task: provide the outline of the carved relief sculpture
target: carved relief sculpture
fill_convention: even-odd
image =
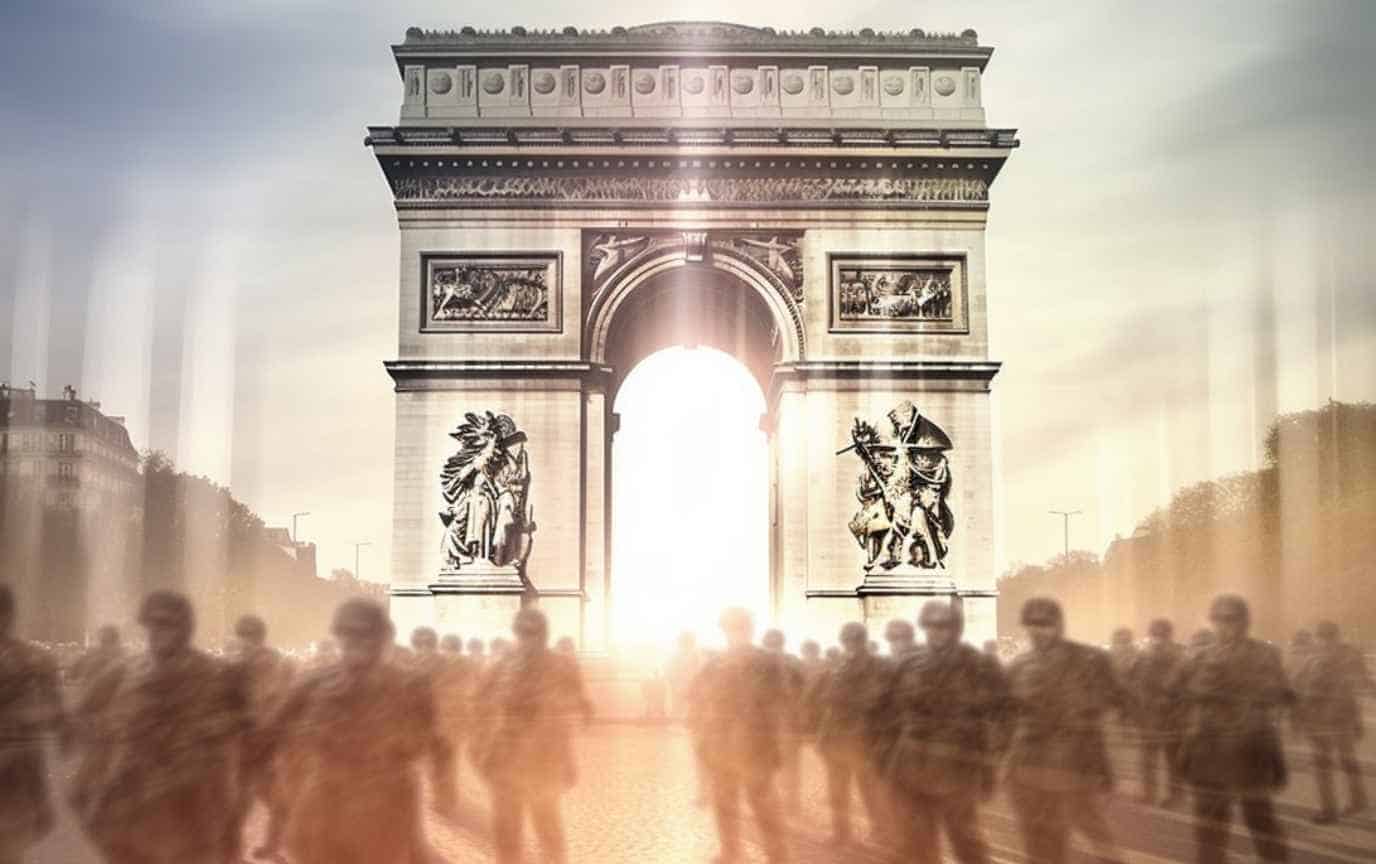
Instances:
[[[920,413],[912,403],[904,401],[888,414],[892,434],[886,436],[868,422],[857,418],[851,432],[852,443],[837,454],[854,452],[863,463],[856,493],[860,506],[848,527],[865,554],[864,572],[914,568],[925,571],[944,569],[955,521],[948,503],[952,480],[946,453],[953,448],[947,433]]]
[[[802,231],[752,232],[705,232],[655,231],[628,234],[585,232],[585,285],[590,286],[589,296],[596,296],[618,270],[666,250],[682,250],[689,260],[699,260],[714,251],[747,257],[758,264],[777,287],[798,302],[802,302],[804,285],[801,249]]]
[[[533,255],[426,255],[422,260],[423,308],[422,332],[491,330],[518,331],[557,331],[559,327],[559,258],[553,254]]]
[[[442,552],[445,572],[484,567],[523,569],[530,552],[535,525],[528,499],[530,474],[524,445],[527,439],[508,415],[469,413],[450,435],[459,442],[459,449],[446,462],[440,477],[444,509],[438,514],[445,528]]]
[[[890,332],[896,330],[963,333],[968,331],[965,304],[965,261],[958,257],[885,257],[832,255],[832,330],[837,331],[861,331]]]

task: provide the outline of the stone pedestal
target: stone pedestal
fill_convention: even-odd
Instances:
[[[477,564],[458,570],[442,570],[429,588],[435,609],[434,626],[439,633],[457,633],[465,639],[476,637],[488,640],[498,636],[509,638],[513,616],[535,596],[530,585],[517,568]]]

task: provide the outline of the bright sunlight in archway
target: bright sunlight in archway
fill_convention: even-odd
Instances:
[[[768,606],[768,469],[766,437],[758,426],[765,402],[758,383],[738,360],[716,349],[672,347],[653,354],[634,367],[620,389],[614,406],[622,421],[613,446],[613,554],[611,592],[612,640],[623,648],[649,645],[661,650],[685,630],[695,631],[701,643],[718,643],[717,616],[725,605],[742,605],[756,613],[757,628],[765,624]]]

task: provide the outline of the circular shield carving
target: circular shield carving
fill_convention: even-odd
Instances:
[[[783,77],[782,84],[782,88],[787,94],[796,96],[802,92],[805,86],[803,76],[797,73],[789,73]]]
[[[484,91],[491,95],[496,95],[502,93],[506,86],[505,77],[501,72],[496,71],[492,71],[484,74],[482,84]]]
[[[955,92],[956,86],[955,79],[948,75],[943,75],[936,78],[933,86],[935,91],[942,96],[950,96]]]
[[[835,93],[839,95],[844,96],[851,94],[855,88],[855,83],[852,76],[845,74],[841,74],[832,76],[832,88]]]
[[[636,92],[642,95],[648,95],[654,92],[656,85],[655,77],[649,71],[643,71],[636,75],[634,85]]]
[[[892,96],[897,96],[903,93],[905,86],[904,78],[900,75],[889,75],[884,80],[883,87],[886,94]]]
[[[453,80],[451,75],[446,72],[439,72],[431,75],[429,82],[429,88],[433,94],[441,95],[449,93],[453,86]]]
[[[685,91],[692,95],[699,95],[705,90],[705,82],[701,74],[691,74],[686,77],[683,86]]]
[[[740,95],[746,95],[753,91],[755,84],[754,76],[747,73],[738,73],[733,77],[732,84],[733,90]]]
[[[556,76],[552,73],[547,71],[541,71],[534,74],[532,85],[535,92],[542,95],[546,95],[554,91],[557,84]]]
[[[583,87],[586,92],[593,95],[597,95],[603,92],[606,88],[606,78],[601,72],[588,72],[584,74]]]

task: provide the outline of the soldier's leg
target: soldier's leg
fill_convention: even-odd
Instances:
[[[1194,787],[1194,830],[1199,864],[1223,864],[1227,860],[1231,798],[1225,791],[1208,787]]]
[[[1251,835],[1258,857],[1264,861],[1287,861],[1289,856],[1288,842],[1283,828],[1276,818],[1272,798],[1266,794],[1254,797],[1242,798],[1241,805],[1243,817]]]
[[[522,800],[509,782],[493,782],[491,789],[491,800],[493,840],[498,864],[517,864],[522,858],[522,825],[524,805]]]
[[[878,775],[869,759],[862,755],[856,755],[851,769],[869,820],[871,838],[882,845],[886,845],[892,842],[892,817],[886,804],[887,796],[885,785]]]
[[[829,755],[824,758],[827,785],[828,801],[831,813],[832,833],[833,840],[837,842],[848,842],[850,838],[850,821],[849,817],[851,774],[848,761],[842,757]]]
[[[549,864],[563,864],[567,859],[566,843],[559,806],[559,793],[555,790],[542,791],[530,800],[531,817],[534,830],[538,838],[545,861]]]
[[[709,782],[721,853],[720,858],[721,862],[736,862],[740,856],[740,816],[739,809],[740,787],[739,779],[734,773],[723,771],[714,771],[710,777]]]
[[[936,798],[895,793],[893,799],[893,812],[895,816],[895,841],[893,861],[905,864],[941,864],[940,852],[938,811],[941,802]]]
[[[454,815],[457,807],[457,791],[455,765],[456,760],[455,755],[456,751],[451,740],[446,736],[436,734],[432,749],[431,771],[432,791],[432,805],[437,812],[450,816]]]
[[[1330,822],[1337,818],[1337,802],[1334,788],[1333,767],[1333,741],[1328,735],[1312,735],[1311,740],[1313,770],[1319,801],[1319,810],[1313,817],[1316,822]]]
[[[771,777],[765,776],[753,779],[745,789],[756,824],[765,848],[767,860],[773,864],[787,860],[784,836],[784,827],[780,803]]]
[[[797,814],[801,811],[801,741],[797,735],[787,734],[781,741],[782,757],[781,780],[785,801],[790,813]]]
[[[1029,864],[1061,864],[1065,861],[1068,842],[1068,827],[1066,819],[1064,796],[1035,787],[1012,785],[1009,790]]]
[[[941,805],[942,822],[955,859],[962,864],[989,864],[990,858],[987,844],[984,840],[979,820],[978,801],[972,796],[954,797]],[[933,830],[933,842],[937,838]]]
[[[1095,790],[1075,794],[1070,803],[1069,814],[1073,823],[1089,840],[1096,855],[1101,862],[1120,862],[1124,860],[1112,831],[1104,815],[1102,794]]]
[[[1343,734],[1337,738],[1337,748],[1342,769],[1347,777],[1349,792],[1349,806],[1344,812],[1350,814],[1361,812],[1367,808],[1368,802],[1361,766],[1356,757],[1355,750],[1355,740],[1353,734]]]
[[[1142,794],[1141,798],[1144,803],[1154,804],[1157,800],[1158,789],[1157,782],[1157,766],[1161,749],[1159,741],[1145,732],[1139,746],[1139,766],[1142,777]]]

